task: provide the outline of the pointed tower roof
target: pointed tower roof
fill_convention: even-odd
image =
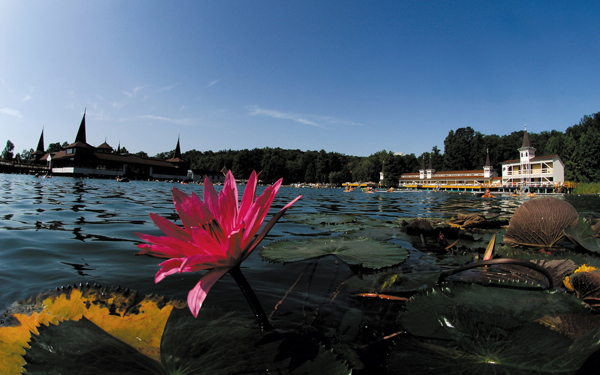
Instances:
[[[44,131],[43,128],[41,134],[36,151],[40,151],[44,152]]]
[[[430,154],[429,166],[429,170],[430,170],[434,169],[432,167],[432,159]]]
[[[176,147],[174,153],[173,158],[176,159],[177,159],[181,157],[180,144],[180,140],[178,135],[178,139]]]
[[[425,170],[425,168],[424,155],[422,158],[422,164],[421,169],[424,170]]]
[[[33,154],[32,157],[36,160],[38,160],[43,157],[46,153],[44,149],[44,133],[43,129],[38,143],[38,145],[36,150]]]
[[[180,141],[178,136],[178,139],[176,147],[172,158],[171,158],[166,161],[177,163],[183,161],[181,160]]]
[[[489,148],[487,151],[486,160],[485,167],[487,167],[491,166],[489,155]]]
[[[522,148],[530,148],[531,146],[528,135],[526,127],[526,124],[525,126],[523,138]]]
[[[75,141],[75,143],[79,142],[86,143],[86,138],[85,119],[85,115],[86,113],[84,109],[84,113]]]

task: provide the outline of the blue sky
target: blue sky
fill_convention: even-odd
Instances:
[[[131,152],[144,151],[151,155],[173,149],[180,134],[182,150],[232,150],[274,147],[289,149],[332,151],[364,157],[381,150],[420,154],[437,146],[443,151],[443,142],[449,131],[468,126],[485,134],[506,134],[526,128],[530,131],[564,130],[585,116],[600,111],[600,1],[372,1],[134,1],[44,1],[32,2],[0,0],[0,149],[11,139],[17,152],[35,147],[43,127],[46,142],[73,142],[83,113],[87,107],[87,142],[97,146],[106,140],[115,149],[119,143]]]

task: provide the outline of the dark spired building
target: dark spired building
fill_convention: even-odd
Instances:
[[[181,159],[179,138],[173,158],[165,161],[151,158],[144,158],[136,155],[115,153],[113,148],[106,141],[97,147],[88,144],[86,138],[85,111],[74,142],[64,147],[61,151],[51,154],[47,153],[38,160],[48,163],[53,174],[58,175],[79,177],[77,176],[103,177],[108,178],[125,177],[133,179],[187,180],[189,164]],[[43,150],[43,133],[40,143]]]

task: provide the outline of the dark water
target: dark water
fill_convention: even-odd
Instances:
[[[159,182],[143,182],[119,183],[109,180],[77,179],[56,177],[52,179],[36,179],[30,176],[0,174],[0,308],[7,308],[12,302],[61,286],[84,283],[127,287],[145,294],[156,293],[183,300],[199,278],[196,274],[171,275],[158,284],[153,283],[159,259],[136,256],[138,240],[134,232],[161,235],[147,214],[154,212],[180,224],[172,203],[171,190],[174,186],[188,193],[193,191],[201,196],[203,187],[195,185],[176,185]],[[406,192],[366,194],[359,192],[343,193],[341,189],[302,189],[283,187],[275,200],[270,213],[274,213],[299,194],[305,195],[288,213],[292,215],[315,214],[348,214],[393,221],[399,218],[428,217],[449,218],[459,213],[476,212],[509,217],[524,199],[507,197],[487,201],[470,194],[421,192],[417,193]],[[301,280],[277,311],[274,322],[310,305],[317,305],[353,273],[331,256],[315,262],[303,262],[285,265],[263,262],[255,252],[243,265],[244,273],[258,294],[268,315],[297,280]],[[205,303],[248,312],[245,301],[230,276],[226,275],[211,291]],[[264,242],[299,236],[322,233],[323,229],[297,223],[283,217]],[[600,198],[596,196],[562,196],[582,213],[600,213]],[[344,301],[338,298],[339,307],[344,309]]]

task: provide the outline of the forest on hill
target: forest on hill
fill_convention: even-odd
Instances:
[[[395,186],[401,174],[409,172],[418,172],[424,161],[427,168],[431,159],[432,166],[436,171],[465,170],[483,170],[488,150],[492,166],[501,175],[501,162],[518,158],[519,154],[517,150],[522,146],[524,131],[517,131],[507,135],[485,135],[469,126],[450,131],[444,141],[444,153],[435,145],[430,152],[425,152],[418,156],[413,154],[398,155],[391,151],[381,150],[367,157],[352,156],[323,150],[317,151],[306,151],[275,148],[211,151],[190,150],[182,154],[182,158],[189,162],[192,169],[203,171],[218,171],[225,167],[232,170],[236,178],[248,178],[252,170],[262,171],[261,177],[266,182],[272,182],[283,177],[285,184],[300,182],[341,184],[347,182],[379,181],[379,172],[384,171],[384,185]],[[536,148],[536,156],[559,155],[565,165],[565,177],[566,181],[585,182],[600,182],[600,112],[582,118],[578,124],[568,127],[564,133],[556,130],[528,134],[531,146]],[[172,157],[173,151],[159,153],[155,157],[165,159]]]

